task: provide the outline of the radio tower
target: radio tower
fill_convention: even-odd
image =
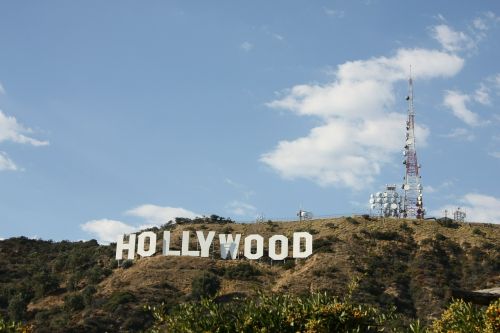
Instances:
[[[411,75],[411,69],[410,67],[409,90],[406,100],[408,101],[408,118],[406,124],[406,141],[403,153],[405,157],[403,163],[406,167],[403,188],[404,192],[402,212],[404,217],[421,219],[424,218],[425,211],[423,205],[422,186],[420,182],[421,178],[419,174],[420,165],[418,163],[415,142],[415,132],[414,128],[415,120],[415,113],[413,101],[413,83]]]

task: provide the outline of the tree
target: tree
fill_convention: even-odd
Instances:
[[[10,299],[8,307],[8,313],[11,320],[15,321],[19,321],[23,319],[24,319],[25,315],[26,315],[27,303],[25,299],[22,294],[18,293]]]
[[[220,287],[220,281],[218,277],[214,274],[208,271],[204,271],[199,275],[195,277],[192,281],[192,296],[197,299],[206,297],[210,297],[216,294]]]

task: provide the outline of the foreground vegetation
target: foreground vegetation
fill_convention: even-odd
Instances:
[[[322,294],[314,294],[304,297],[285,295],[268,295],[260,294],[256,299],[234,300],[228,303],[220,303],[211,297],[200,301],[183,304],[168,312],[163,306],[155,307],[148,307],[155,319],[152,333],[169,332],[187,333],[196,332],[215,332],[219,333],[242,332],[312,332],[367,332],[452,333],[491,333],[500,332],[500,299],[486,308],[479,308],[460,300],[453,301],[439,319],[431,323],[426,329],[417,321],[408,324],[393,312],[385,312],[373,306],[353,304],[349,298],[342,300]]]

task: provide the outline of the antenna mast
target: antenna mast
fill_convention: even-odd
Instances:
[[[403,217],[422,219],[424,216],[425,211],[423,207],[423,201],[421,179],[419,172],[420,166],[417,161],[417,156],[415,142],[415,132],[414,128],[415,120],[415,113],[413,101],[413,81],[411,75],[411,67],[410,67],[409,90],[406,99],[408,102],[408,118],[406,122],[406,140],[403,153],[405,157],[404,163],[406,171],[402,188],[404,190],[403,205],[402,209],[403,213]]]

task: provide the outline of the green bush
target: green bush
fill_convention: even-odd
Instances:
[[[486,310],[477,307],[470,303],[465,302],[462,300],[454,300],[444,312],[441,317],[433,322],[430,332],[435,333],[446,333],[450,332],[459,333],[492,333],[500,331],[500,299],[490,305]]]
[[[295,267],[295,260],[291,259],[286,260],[283,264],[282,267],[287,270],[291,269]]]
[[[90,306],[92,303],[94,296],[97,290],[96,290],[95,286],[91,285],[85,287],[82,292],[83,302],[86,307]]]
[[[147,307],[154,319],[152,332],[308,332],[367,332],[456,333],[493,333],[500,332],[500,299],[486,309],[478,308],[461,300],[452,302],[445,312],[427,328],[418,320],[412,322],[405,321],[392,311],[383,311],[376,307],[367,305],[359,305],[352,303],[349,294],[344,300],[324,294],[311,294],[303,297],[290,295],[276,294],[267,295],[260,293],[255,297],[226,303],[218,303],[213,299],[204,299],[200,301],[181,304],[169,311],[165,305],[157,307]]]
[[[455,229],[459,227],[460,226],[459,223],[453,221],[451,218],[444,217],[436,220],[438,224],[439,224],[444,227],[450,228],[454,228]]]
[[[47,295],[52,292],[56,291],[59,287],[59,281],[58,277],[52,274],[45,270],[43,270],[34,274],[32,278],[32,286],[35,293],[35,298],[40,298]]]
[[[0,333],[28,333],[33,332],[33,330],[32,326],[28,325],[23,325],[22,323],[13,321],[9,321],[5,320],[0,314]]]
[[[136,299],[135,295],[130,292],[126,291],[124,292],[117,292],[113,293],[104,306],[104,309],[108,311],[114,311],[121,305],[136,301]]]
[[[313,294],[307,297],[302,297],[287,295],[269,295],[259,294],[256,299],[247,299],[237,302],[218,304],[212,299],[204,299],[199,302],[186,303],[179,306],[167,314],[165,307],[149,308],[155,320],[153,332],[264,332],[382,332],[392,316],[384,314],[374,307],[355,305],[324,294]]]
[[[346,221],[354,225],[356,225],[361,224],[354,218],[350,217],[346,217]]]
[[[441,233],[438,233],[435,235],[435,239],[438,241],[443,241],[447,239],[446,236],[442,235]]]
[[[27,302],[23,295],[18,293],[9,300],[8,310],[8,314],[11,320],[16,321],[20,321],[25,318],[26,314],[27,306]]]
[[[79,294],[73,294],[65,296],[64,301],[64,305],[67,310],[72,311],[77,311],[81,310],[85,307],[84,302],[83,296]]]
[[[243,262],[236,265],[227,267],[225,270],[225,276],[230,279],[247,280],[253,279],[255,277],[261,275],[260,270],[249,263]]]
[[[473,234],[475,235],[484,236],[484,234],[479,228],[475,227],[472,231]]]
[[[388,241],[397,240],[401,240],[402,238],[400,234],[398,232],[394,231],[386,231],[374,230],[376,231],[371,231],[370,234],[372,237],[378,240],[384,240]]]
[[[121,267],[124,269],[130,268],[134,264],[133,260],[131,260],[127,259],[122,262]]]
[[[196,300],[201,298],[214,296],[220,288],[220,281],[218,277],[214,274],[208,271],[204,271],[192,280],[192,295]]]

